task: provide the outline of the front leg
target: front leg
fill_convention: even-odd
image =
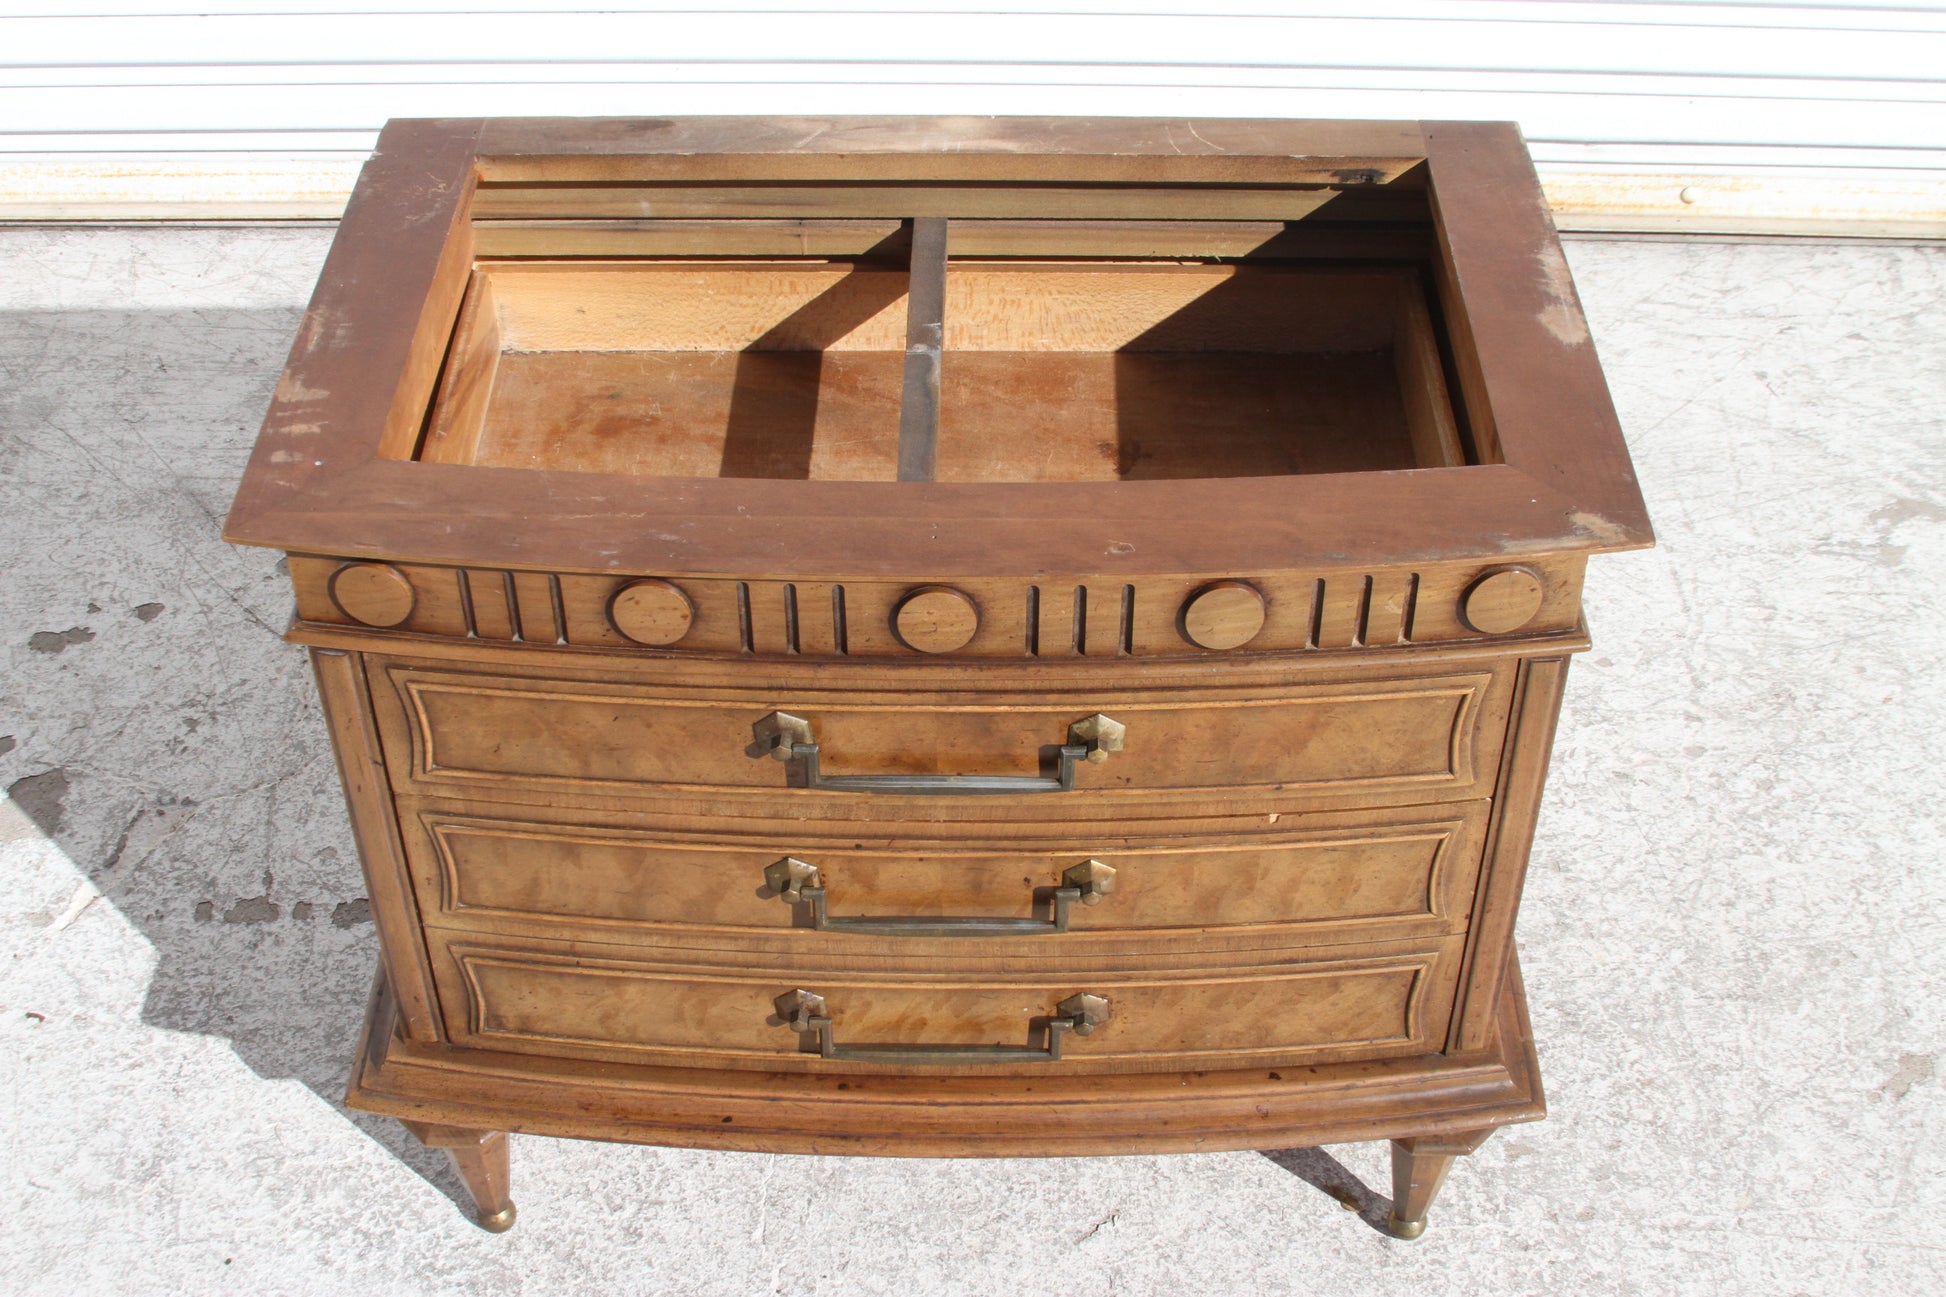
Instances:
[[[1491,1128],[1395,1139],[1392,1147],[1393,1203],[1387,1231],[1398,1239],[1416,1239],[1424,1232],[1428,1210],[1443,1184],[1456,1157],[1473,1153],[1496,1129]]]
[[[473,1129],[406,1120],[402,1122],[426,1147],[445,1148],[474,1202],[479,1225],[490,1232],[505,1232],[515,1223],[516,1210],[510,1196],[510,1170],[507,1132]]]

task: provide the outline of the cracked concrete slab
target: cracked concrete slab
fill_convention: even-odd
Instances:
[[[401,1293],[1294,1294],[1930,1294],[1946,1240],[1945,850],[1936,791],[1946,752],[1946,374],[1946,247],[1583,239],[1567,249],[1663,544],[1591,564],[1587,605],[1597,647],[1574,666],[1522,921],[1523,955],[1552,1116],[1503,1133],[1456,1169],[1425,1239],[1408,1245],[1378,1235],[1388,1185],[1381,1146],[1169,1157],[965,1162],[768,1157],[514,1138],[517,1229],[487,1236],[461,1216],[452,1173],[389,1122],[346,1111],[338,1101],[373,963],[374,933],[304,657],[278,640],[290,601],[275,555],[223,547],[218,527],[330,237],[327,228],[0,229],[0,527],[10,564],[0,587],[0,972],[1,1288],[17,1293]]]

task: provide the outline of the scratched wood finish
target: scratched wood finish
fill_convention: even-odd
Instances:
[[[383,964],[349,1096],[453,1150],[488,1229],[511,1225],[505,1130],[763,1151],[986,1156],[1210,1150],[1381,1138],[1397,1141],[1401,1238],[1417,1233],[1450,1160],[1543,1106],[1512,937],[1568,656],[1586,646],[1579,601],[1587,554],[1648,545],[1651,533],[1581,312],[1516,130],[1504,124],[869,118],[395,122],[361,180],[278,389],[225,534],[286,551],[298,607],[290,638],[313,649],[381,939]],[[752,724],[779,710],[810,722],[826,775],[1046,777],[1073,724],[1101,712],[1128,729],[1067,791],[960,797],[819,789],[753,745]],[[816,865],[832,917],[1045,921],[1069,869],[1113,870],[1114,890],[1070,911],[1070,931],[903,937],[818,929],[763,873],[785,856]],[[1039,1059],[1057,1004],[1082,991],[1109,999],[1108,1021]],[[822,1059],[777,1003],[798,989],[823,994],[841,1057]],[[1013,1050],[936,1062],[842,1056],[872,1046]],[[898,478],[900,421],[929,430],[930,466]],[[913,406],[911,349],[938,321],[939,365]]]

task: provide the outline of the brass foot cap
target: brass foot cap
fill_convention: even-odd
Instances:
[[[1395,1214],[1389,1216],[1387,1223],[1387,1231],[1392,1237],[1403,1240],[1411,1240],[1419,1238],[1425,1231],[1426,1223],[1424,1219],[1413,1221],[1404,1221]]]
[[[498,1212],[478,1217],[478,1225],[487,1231],[497,1233],[505,1232],[513,1227],[516,1219],[516,1207],[510,1204]]]

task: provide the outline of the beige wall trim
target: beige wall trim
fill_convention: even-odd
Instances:
[[[1543,166],[1539,171],[1559,229],[1576,231],[1805,235],[1865,237],[1946,238],[1946,174],[1927,172],[1818,172],[1756,168],[1716,172],[1569,169]]]
[[[162,220],[338,219],[343,211],[363,160],[362,154],[298,158],[253,155],[179,156],[150,157],[0,158],[0,221],[102,222]]]
[[[1930,172],[1852,172],[1751,168],[1718,172],[1541,166],[1541,176],[1560,229],[1582,231],[1946,238],[1946,174]],[[0,221],[83,222],[174,220],[332,219],[340,216],[362,159],[355,155],[298,157],[220,156],[0,158]]]

